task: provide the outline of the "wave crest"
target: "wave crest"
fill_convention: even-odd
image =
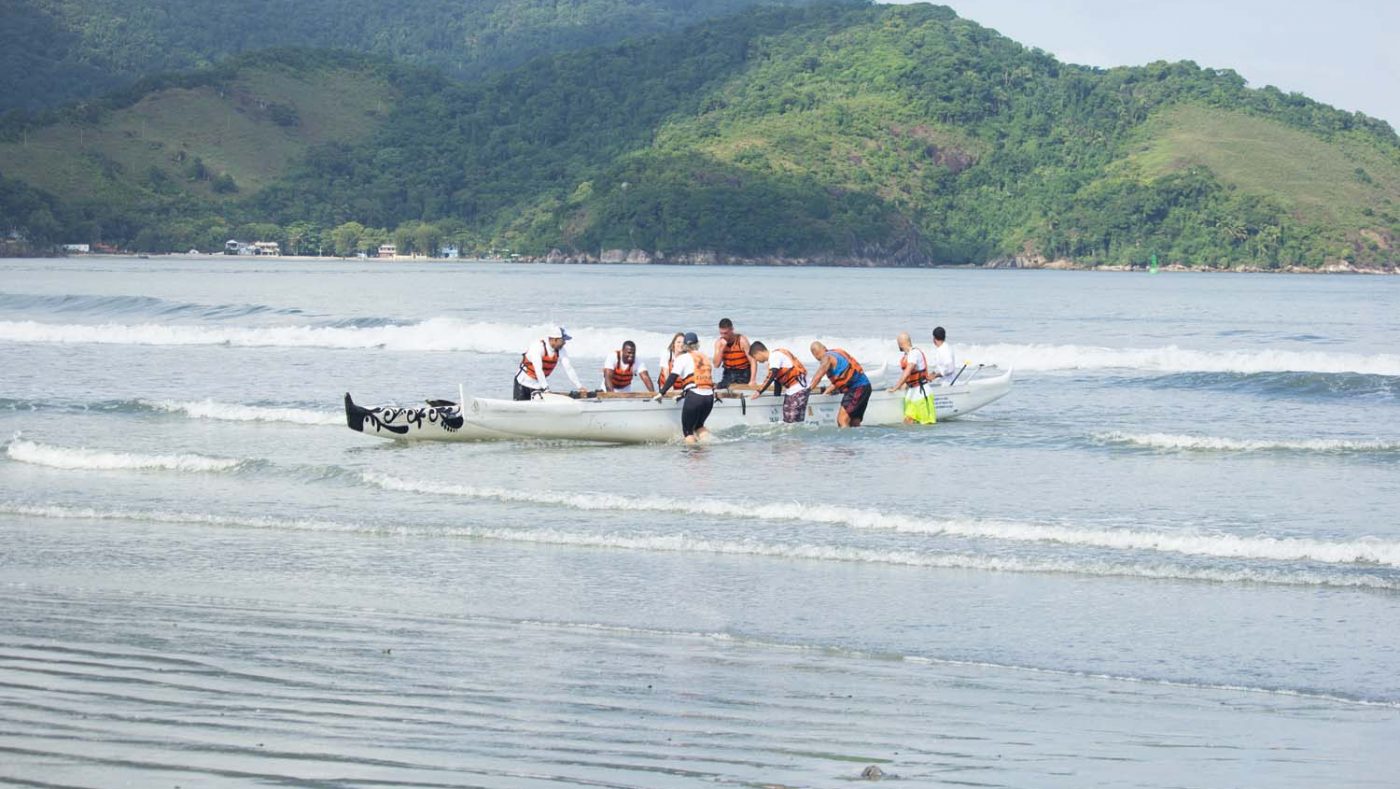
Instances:
[[[155,455],[53,446],[17,439],[7,445],[6,454],[13,461],[65,470],[164,470],[188,472],[220,472],[233,470],[243,465],[244,461],[193,454]]]
[[[589,533],[560,530],[462,526],[413,528],[401,526],[385,527],[311,520],[298,520],[155,511],[98,510],[93,508],[9,503],[0,504],[0,514],[62,519],[90,519],[202,524],[240,528],[303,530],[374,534],[444,536],[518,543],[670,553],[695,553],[796,560],[852,562],[938,569],[1064,574],[1166,580],[1186,580],[1225,583],[1257,583],[1390,590],[1400,590],[1400,580],[1371,573],[1328,573],[1250,568],[1222,568],[1074,560],[1043,560],[931,551],[865,549],[848,546],[801,543],[777,543],[754,540],[720,540],[684,534]]]
[[[927,520],[857,508],[789,503],[759,505],[709,500],[685,500],[656,497],[629,497],[613,494],[559,493],[457,485],[408,480],[382,474],[362,473],[364,481],[391,491],[455,496],[512,503],[538,504],[590,511],[635,511],[772,521],[794,521],[842,526],[847,528],[1025,543],[1034,542],[1118,550],[1169,553],[1216,559],[1242,559],[1376,565],[1400,567],[1400,542],[1375,539],[1338,541],[1266,536],[1243,536],[1217,533],[1167,532],[967,519]]]
[[[1092,438],[1099,443],[1124,445],[1155,450],[1225,452],[1306,452],[1336,454],[1400,452],[1400,441],[1326,439],[1274,440],[1237,439],[1222,437],[1159,433],[1136,434],[1119,431],[1095,433]]]
[[[377,319],[344,322],[334,325],[232,326],[149,324],[55,324],[32,321],[0,321],[0,341],[35,343],[72,343],[171,346],[223,345],[237,347],[270,347],[356,349],[380,348],[399,351],[444,351],[516,354],[549,331],[550,326],[466,321],[450,318],[436,318],[400,325]],[[1400,376],[1400,355],[1264,349],[1238,350],[1194,350],[1175,347],[1121,349],[1075,345],[1015,344],[958,345],[961,359],[1032,371],[1061,371],[1126,369],[1163,372],[1267,373],[1298,372]],[[661,352],[671,334],[625,327],[573,327],[570,353],[581,358],[602,358],[627,338],[637,342],[645,360]],[[893,338],[842,338],[818,334],[817,339],[842,345],[872,365],[895,357]],[[762,338],[771,345],[805,347],[814,337]]]

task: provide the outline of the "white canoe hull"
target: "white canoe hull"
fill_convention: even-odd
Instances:
[[[560,394],[529,401],[471,398],[463,410],[453,403],[424,407],[365,409],[354,405],[347,394],[347,418],[352,429],[397,440],[477,441],[523,438],[612,442],[663,442],[681,438],[680,404],[670,397],[658,402],[645,399],[576,399]],[[1005,396],[1011,388],[1012,372],[990,369],[968,372],[968,379],[949,386],[931,386],[939,421],[958,418]],[[705,425],[714,433],[781,424],[782,397],[770,394],[751,400],[736,393],[717,402]],[[904,392],[873,391],[863,422],[866,426],[902,425]],[[841,395],[813,395],[809,401],[806,422],[819,426],[835,426]]]

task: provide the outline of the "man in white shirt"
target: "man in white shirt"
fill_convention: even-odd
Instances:
[[[529,400],[548,390],[548,378],[557,366],[561,366],[575,388],[581,393],[586,393],[563,349],[570,336],[563,327],[558,327],[547,337],[531,344],[522,355],[522,360],[513,386],[513,398],[518,401]]]
[[[946,330],[940,326],[933,330],[934,349],[929,360],[930,375],[941,384],[945,384],[955,377],[958,368],[955,354],[951,345],[946,342]]]
[[[782,419],[784,423],[804,422],[809,396],[806,368],[791,351],[779,347],[771,352],[763,342],[750,343],[749,352],[755,363],[768,365],[768,374],[766,379],[750,397],[758,398],[771,386],[781,389],[783,397]]]
[[[621,348],[610,355],[602,369],[604,389],[609,392],[627,393],[633,391],[632,385],[635,378],[639,377],[648,392],[654,392],[655,388],[645,364],[637,358],[636,344],[629,340],[624,342]]]

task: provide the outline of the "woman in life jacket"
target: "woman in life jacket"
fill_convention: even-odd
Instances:
[[[676,332],[672,337],[665,350],[659,358],[657,384],[664,382],[670,374],[675,358],[684,352],[684,332]]]
[[[655,398],[659,400],[674,388],[682,391],[681,427],[686,444],[693,444],[708,438],[710,434],[705,423],[712,410],[715,401],[712,366],[709,358],[698,350],[699,342],[697,335],[693,332],[683,335],[683,351],[674,356],[671,369]]]

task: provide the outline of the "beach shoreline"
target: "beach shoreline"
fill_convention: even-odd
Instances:
[[[604,265],[633,266],[771,268],[859,268],[882,269],[1106,272],[1127,273],[1153,273],[1148,264],[1119,264],[1093,265],[1064,260],[1045,261],[1033,258],[1002,258],[985,263],[904,265],[863,258],[794,258],[774,256],[740,257],[706,254],[697,256],[653,257],[595,255],[497,256],[449,258],[411,255],[367,258],[307,255],[235,256],[212,253],[193,255],[186,253],[151,254],[137,253],[82,253],[50,256],[26,256],[30,259],[159,259],[184,258],[194,260],[207,258],[239,260],[253,258],[311,263],[356,261],[394,263],[540,264],[589,266]],[[1400,267],[1355,266],[1345,261],[1334,261],[1315,267],[1294,265],[1272,268],[1256,265],[1226,267],[1172,263],[1159,265],[1157,271],[1163,273],[1333,274],[1375,276],[1400,275]]]

